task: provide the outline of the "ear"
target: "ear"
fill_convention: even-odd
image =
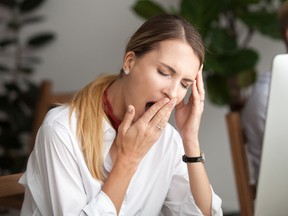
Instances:
[[[122,66],[123,71],[130,71],[133,67],[135,63],[136,57],[134,52],[132,51],[130,51],[126,53],[123,60],[123,68]]]

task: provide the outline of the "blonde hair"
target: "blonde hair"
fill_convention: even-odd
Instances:
[[[76,94],[72,99],[70,103],[70,117],[72,113],[75,110],[77,118],[77,137],[80,142],[84,157],[89,170],[94,178],[100,180],[104,180],[103,171],[103,135],[102,120],[105,115],[103,107],[103,94],[106,88],[113,82],[117,79],[118,75],[112,75],[108,76],[102,76],[93,81]]]
[[[76,94],[70,103],[70,115],[75,110],[77,117],[77,137],[81,143],[83,154],[89,170],[94,178],[100,180],[104,180],[103,171],[103,134],[102,121],[105,116],[103,105],[103,93],[117,78],[121,79],[124,75],[122,68],[121,70],[120,76],[114,75],[100,77],[89,84],[83,89]],[[153,17],[146,21],[134,34],[129,41],[126,47],[126,53],[132,51],[139,57],[154,49],[156,49],[160,42],[165,40],[178,39],[182,40],[189,44],[196,54],[202,64],[204,60],[205,54],[203,42],[200,35],[196,29],[187,21],[177,16],[164,14]]]

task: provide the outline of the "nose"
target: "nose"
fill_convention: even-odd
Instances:
[[[170,85],[166,87],[163,91],[163,92],[166,96],[167,97],[170,99],[177,98],[178,94],[178,87],[177,83],[170,83]]]

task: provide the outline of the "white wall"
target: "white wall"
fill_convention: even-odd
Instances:
[[[43,24],[39,25],[36,29],[49,29],[57,32],[57,40],[50,46],[44,49],[41,53],[44,62],[38,66],[37,71],[34,77],[37,82],[45,78],[53,81],[55,91],[73,91],[82,87],[99,74],[104,73],[117,73],[120,68],[125,45],[129,37],[143,21],[134,15],[130,8],[134,0],[123,0],[119,1],[111,0],[100,1],[84,0],[49,0],[40,11],[47,16],[47,21]],[[223,205],[224,211],[233,211],[238,209],[238,203],[237,199],[227,134],[224,115],[227,111],[227,107],[216,107],[207,101],[200,133],[200,141],[207,159],[206,165],[210,179],[215,191],[223,200]],[[284,48],[282,44],[257,35],[253,40],[254,47],[258,49],[262,57],[259,63],[259,71],[269,70],[272,57],[278,53],[284,53]],[[168,5],[176,4],[178,2],[172,0],[157,0]],[[30,31],[35,32],[35,28],[26,30],[27,35]]]

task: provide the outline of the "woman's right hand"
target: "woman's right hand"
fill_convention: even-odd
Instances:
[[[116,153],[117,151],[116,161],[120,160],[126,164],[132,165],[136,168],[142,159],[161,135],[161,130],[158,126],[164,128],[168,121],[172,111],[176,103],[176,99],[169,100],[168,98],[164,98],[156,103],[145,112],[143,116],[139,118],[136,122],[132,123],[135,115],[135,108],[131,105],[129,105],[126,113],[123,120],[118,129],[118,133],[116,139]]]
[[[123,120],[118,129],[117,135],[112,146],[114,150],[110,149],[110,155],[112,150],[113,157],[111,154],[112,159],[114,162],[113,168],[107,178],[106,178],[102,187],[102,191],[110,198],[113,203],[118,214],[119,212],[130,181],[136,171],[139,164],[142,159],[161,135],[161,130],[155,125],[159,125],[163,129],[166,125],[177,100],[170,100],[166,98],[157,102],[140,117],[137,121],[133,122],[133,119],[135,115],[135,108],[131,105],[129,105]]]

